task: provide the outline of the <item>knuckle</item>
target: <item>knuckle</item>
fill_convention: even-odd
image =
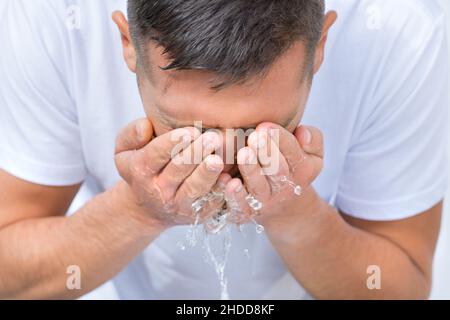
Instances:
[[[132,180],[136,180],[139,176],[139,173],[141,170],[140,166],[136,164],[132,164],[130,167],[130,177]]]
[[[138,179],[145,174],[144,170],[144,166],[143,163],[134,157],[133,157],[130,164],[130,172],[133,179]]]
[[[206,163],[203,163],[199,168],[199,178],[195,180],[199,180],[200,181],[196,182],[197,185],[201,185],[209,182],[210,180],[215,179],[220,175],[222,168],[217,167],[213,168],[210,169]]]
[[[191,181],[190,181],[186,183],[184,187],[184,192],[187,197],[191,199],[195,199],[201,195],[197,187],[195,182]]]

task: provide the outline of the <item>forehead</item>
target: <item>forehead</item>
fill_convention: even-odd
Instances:
[[[147,81],[155,113],[161,118],[166,119],[170,122],[185,125],[192,125],[193,121],[202,121],[205,126],[221,128],[251,127],[255,124],[267,121],[283,124],[289,118],[296,114],[302,94],[301,86],[304,84],[305,46],[299,42],[294,45],[273,64],[263,76],[250,79],[244,83],[235,84],[218,91],[211,89],[211,82],[216,76],[212,73],[207,71],[193,70],[172,70],[164,71],[159,68],[168,65],[169,61],[162,48],[154,46],[149,50],[150,68],[149,72],[152,76],[146,77]]]

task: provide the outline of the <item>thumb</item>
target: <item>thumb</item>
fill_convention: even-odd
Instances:
[[[141,148],[148,144],[151,140],[153,136],[153,126],[151,122],[147,118],[143,118],[134,121],[123,128],[117,137],[116,141],[115,154],[121,153],[127,151],[133,151]]]
[[[134,121],[121,130],[116,140],[115,153],[115,163],[120,175],[126,180],[128,181],[131,176],[131,160],[136,150],[140,149],[147,145],[152,140],[153,134],[153,125],[147,118],[143,118]]]

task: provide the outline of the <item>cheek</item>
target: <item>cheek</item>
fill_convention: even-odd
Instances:
[[[152,124],[154,132],[154,136],[157,137],[163,135],[168,132],[172,130],[174,130],[165,124],[157,117],[152,114],[153,113],[148,113],[147,116],[149,120]]]
[[[151,120],[153,124],[154,128],[154,133],[156,137],[163,135],[168,132],[172,130],[172,129],[166,127],[157,122],[158,121],[153,121]]]
[[[147,116],[153,123],[155,127],[160,117],[157,110],[155,106],[155,100],[156,94],[155,90],[148,82],[146,78],[142,76],[138,76],[138,84],[139,92],[143,106],[144,111]]]
[[[302,118],[304,113],[304,112],[303,108],[302,111],[297,114],[297,115],[290,124],[286,128],[289,132],[294,133],[294,132],[300,124]]]

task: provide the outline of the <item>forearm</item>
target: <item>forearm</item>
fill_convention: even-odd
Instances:
[[[271,240],[293,275],[312,296],[319,299],[426,299],[429,292],[429,284],[426,277],[407,254],[404,250],[386,238],[360,230],[346,223],[336,210],[314,195],[312,200],[304,211],[295,216],[295,221],[289,221],[272,228],[267,228]],[[369,290],[367,283],[368,276],[367,268],[372,265],[379,266],[381,271],[381,290]],[[283,227],[283,233],[277,232],[277,228]]]
[[[112,189],[96,197],[88,203],[71,217],[52,217],[18,222],[0,230],[0,298],[25,298],[29,299],[40,298],[46,299],[59,298],[76,298],[90,291],[109,279],[117,273],[162,232],[163,228],[154,224],[142,216],[129,212],[134,210],[121,195],[126,185],[120,183]],[[65,286],[68,277],[67,268],[72,265],[79,266],[81,271],[81,290],[70,290]]]

